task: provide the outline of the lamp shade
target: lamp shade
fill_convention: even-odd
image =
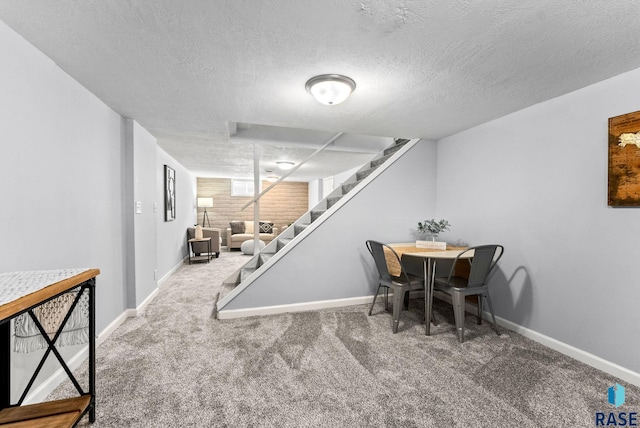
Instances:
[[[356,85],[353,80],[345,76],[334,74],[327,74],[314,77],[308,80],[305,86],[308,92],[310,92],[318,102],[327,105],[334,105],[339,104],[346,100],[355,89]]]
[[[198,197],[197,200],[197,206],[200,207],[208,208],[213,207],[213,198],[203,197]]]

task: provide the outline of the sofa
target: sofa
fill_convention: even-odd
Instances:
[[[243,242],[254,239],[254,221],[230,221],[230,227],[226,229],[227,246],[229,250],[234,249],[240,249]],[[260,240],[264,241],[266,245],[273,240],[278,235],[278,228],[275,227],[272,222],[266,221],[260,221],[259,226],[261,230],[259,234]]]
[[[222,239],[221,238],[221,231],[217,228],[213,228],[203,227],[203,237],[206,238],[211,237],[211,254],[216,256],[216,258],[219,257]],[[192,245],[191,250],[196,256],[207,253],[208,249],[208,242],[194,242],[190,245]],[[195,227],[188,227],[187,230],[187,240],[195,238]]]

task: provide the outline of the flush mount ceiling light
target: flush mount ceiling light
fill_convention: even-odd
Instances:
[[[268,175],[270,176],[266,176],[265,180],[269,182],[273,182],[277,181],[280,177],[275,175]]]
[[[326,105],[334,105],[339,104],[346,100],[351,93],[355,90],[356,86],[355,82],[351,79],[345,76],[336,74],[326,74],[313,77],[308,80],[305,86],[308,92],[312,94],[317,101]]]
[[[276,163],[280,169],[285,170],[289,170],[293,168],[294,166],[294,162],[288,161],[277,161]]]

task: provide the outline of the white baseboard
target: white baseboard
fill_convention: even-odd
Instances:
[[[60,368],[30,392],[24,400],[23,405],[32,404],[42,402],[64,381],[68,378],[64,369]],[[157,293],[157,288],[138,308],[126,310],[99,333],[96,339],[96,348],[104,342],[127,318],[136,316],[140,314]],[[72,372],[80,366],[88,357],[88,346],[85,346],[65,362]]]
[[[179,262],[164,275],[163,276],[157,283],[158,288],[160,288],[166,280],[182,266],[184,265],[187,259],[187,257],[184,258],[184,259]]]
[[[225,309],[218,312],[218,319],[232,319],[253,316],[258,316],[294,312],[298,312],[323,309],[357,305],[371,303],[373,296],[356,297],[332,300],[317,301],[294,304],[281,305],[242,309]]]
[[[98,334],[96,341],[96,347],[100,345],[128,318],[136,315],[136,309],[127,309],[118,317],[106,327],[103,331]]]
[[[631,384],[640,387],[640,374],[577,348],[497,316],[496,322],[503,328],[513,331],[552,349]],[[331,300],[308,302],[297,304],[280,305],[255,308],[221,310],[218,314],[218,319],[231,319],[247,317],[333,308],[366,304],[371,304],[373,296],[362,296],[358,297]],[[41,402],[67,377],[65,371],[61,368],[25,397],[24,405]],[[102,343],[129,317],[136,316],[141,313],[148,304],[157,294],[157,288],[138,308],[126,310],[100,333],[96,340],[96,347]],[[71,371],[75,370],[88,356],[88,348],[86,346],[66,362]],[[467,304],[467,312],[476,313],[477,309],[474,305]],[[490,319],[490,314],[483,311],[484,319]]]
[[[496,323],[500,326],[508,330],[512,331],[539,343],[564,355],[568,356],[597,369],[631,384],[640,387],[640,374],[594,355],[585,351],[562,342],[533,330],[522,326],[500,317],[496,315]],[[465,310],[473,314],[477,314],[477,306],[474,304],[466,303]],[[483,310],[483,320],[491,321],[491,316],[489,312]],[[451,303],[450,295],[442,294],[439,298],[446,300]]]
[[[559,341],[535,331],[519,325],[505,319],[496,316],[496,322],[501,326],[537,342],[545,346],[577,360],[588,365],[625,381],[633,385],[640,387],[640,373],[635,372],[580,349]],[[483,312],[485,319],[490,319],[490,313]]]
[[[45,401],[47,396],[57,388],[59,384],[63,382],[67,377],[65,372],[61,367],[42,383],[32,390],[25,398],[23,405],[33,404]],[[88,357],[88,346],[85,346],[66,362],[69,368],[72,372]]]
[[[159,288],[155,288],[153,292],[142,302],[140,303],[136,309],[129,309],[125,312],[133,311],[133,314],[128,316],[137,316],[144,312],[144,311],[150,302],[156,297],[159,292]]]
[[[512,331],[539,343],[564,355],[568,356],[597,369],[631,384],[640,387],[640,374],[611,362],[585,351],[567,344],[528,328],[522,326],[500,317],[496,315],[496,323],[500,326],[508,330]],[[477,314],[477,306],[474,304],[466,303],[465,310],[473,314]],[[488,311],[483,311],[483,319],[491,322],[491,316]],[[449,303],[451,301],[448,295],[442,295],[448,298]]]
[[[501,327],[513,331],[552,349],[631,384],[640,387],[640,374],[577,348],[502,318],[496,316],[496,321]],[[218,314],[218,319],[230,319],[254,316],[266,315],[341,307],[372,303],[373,295],[360,297],[320,301],[297,304],[282,305],[254,308],[221,310]],[[470,313],[477,313],[477,306],[468,303],[466,309]],[[490,314],[483,310],[483,318],[490,320]],[[438,297],[451,302],[449,296],[439,295]],[[415,297],[422,297],[420,292],[411,294]],[[393,293],[388,293],[391,298]]]

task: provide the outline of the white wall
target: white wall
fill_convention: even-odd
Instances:
[[[96,290],[96,331],[101,333],[128,308],[135,308],[156,290],[154,270],[158,269],[158,279],[180,263],[186,253],[184,239],[186,227],[195,223],[195,178],[172,158],[158,148],[154,138],[134,121],[122,118],[59,68],[55,64],[0,21],[0,55],[7,60],[0,62],[0,162],[5,182],[0,188],[0,195],[5,205],[0,212],[0,272],[85,267],[100,268]],[[176,168],[178,188],[178,219],[162,227],[162,166],[166,163]],[[22,390],[42,353],[12,355],[12,398]],[[59,367],[50,357],[32,391]],[[80,346],[62,348],[61,352],[67,360],[80,350]],[[142,201],[142,214],[135,214],[135,201]],[[153,203],[159,208],[153,213]]]
[[[438,141],[437,216],[449,219],[453,226],[447,237],[477,244],[497,242],[507,247],[491,292],[498,316],[640,373],[638,330],[640,323],[640,245],[640,208],[612,208],[607,206],[608,118],[640,109],[640,101],[634,88],[640,87],[639,69],[548,101]]]
[[[4,182],[0,189],[4,205],[0,213],[0,271],[41,270],[80,267],[100,268],[101,273],[97,279],[96,299],[97,303],[96,330],[100,331],[125,310],[124,256],[123,227],[121,117],[115,113],[4,24],[0,22],[0,79],[0,166]],[[22,367],[31,364],[31,358],[22,356],[14,361],[13,375],[15,380],[22,377]]]
[[[7,60],[0,62],[0,78],[2,90],[0,97],[0,113],[2,120],[0,130],[0,164],[5,182],[0,188],[4,205],[0,213],[0,271],[37,270],[77,267],[95,267],[101,270],[97,290],[97,330],[103,328],[124,310],[122,197],[121,126],[120,117],[0,21],[0,54]]]
[[[316,180],[313,180],[308,183],[308,204],[309,210],[315,206],[320,202],[322,198],[320,197],[322,189],[321,185],[322,181],[320,179]]]
[[[367,296],[373,295],[377,287],[375,270],[372,259],[365,246],[365,240],[372,239],[387,242],[400,242],[415,241],[416,237],[415,226],[420,219],[433,216],[435,212],[435,187],[436,143],[431,141],[421,141],[351,199],[287,254],[225,306],[224,310],[269,306]]]
[[[197,180],[190,172],[160,148],[158,148],[156,162],[157,186],[155,193],[157,204],[157,211],[156,215],[157,229],[158,258],[157,262],[158,280],[165,278],[183,263],[184,258],[187,257],[186,236],[186,229],[197,223],[196,208]],[[176,219],[169,222],[164,221],[164,167],[165,163],[176,171]]]
[[[363,167],[360,166],[323,179],[314,180],[309,182],[309,210],[314,207],[337,187],[339,186],[361,169]],[[328,183],[332,184],[329,186],[326,184]]]
[[[154,292],[157,287],[156,272],[158,256],[157,235],[157,212],[154,213],[154,203],[156,203],[156,190],[158,186],[157,173],[158,168],[156,157],[158,149],[155,138],[137,123],[133,121],[133,143],[134,187],[133,191],[134,199],[133,211],[135,230],[135,307],[140,306],[150,294]],[[156,205],[156,209],[162,216],[163,210]]]
[[[186,229],[196,223],[196,177],[158,146],[155,138],[135,121],[124,119],[126,129],[125,136],[129,158],[126,159],[127,168],[131,170],[126,180],[130,181],[130,188],[125,189],[127,229],[126,241],[129,248],[128,253],[133,255],[127,260],[129,272],[129,282],[134,285],[128,289],[128,307],[134,308],[139,307],[156,291],[158,283],[167,277],[181,265],[187,255],[186,238]],[[176,219],[172,221],[165,221],[164,205],[164,165],[174,168],[176,181]]]
[[[333,188],[329,190],[324,188],[325,196],[329,194],[332,190],[340,186],[347,180],[359,171],[363,166],[359,166],[337,174],[333,176]]]

